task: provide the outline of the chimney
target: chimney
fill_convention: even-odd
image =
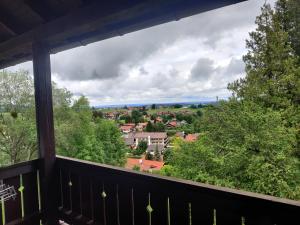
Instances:
[[[149,135],[148,138],[148,145],[151,145],[151,139]]]

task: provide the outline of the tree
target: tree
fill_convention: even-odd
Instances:
[[[299,184],[300,180],[297,162],[292,154],[296,141],[295,129],[291,128],[286,128],[282,122],[282,113],[261,106],[252,102],[232,101],[228,102],[220,102],[220,105],[210,109],[204,115],[202,119],[202,127],[203,133],[198,141],[191,143],[186,143],[182,141],[175,143],[172,153],[168,162],[173,169],[172,176],[175,176],[202,182],[231,187],[272,195],[297,199],[300,195]]]
[[[34,97],[33,80],[28,71],[22,70],[15,72],[10,72],[5,70],[0,72],[0,106],[2,106],[6,112],[19,112],[26,109],[34,107]]]
[[[24,112],[15,118],[9,114],[5,113],[0,114],[0,166],[7,164],[13,164],[18,163],[24,161],[33,159],[37,157],[37,142],[35,120],[32,112]]]
[[[229,85],[229,87],[238,98],[254,101],[267,107],[271,107],[275,109],[285,109],[291,105],[299,105],[300,99],[300,84],[299,80],[300,74],[300,70],[295,53],[290,45],[288,33],[283,30],[280,21],[276,15],[279,15],[271,9],[270,5],[265,4],[262,10],[262,14],[256,18],[257,30],[250,33],[250,40],[247,40],[246,45],[249,51],[244,57],[244,61],[246,65],[246,77],[239,80]]]
[[[136,165],[134,165],[132,169],[132,170],[136,171],[140,171],[140,166]]]
[[[132,119],[130,115],[121,115],[120,118],[120,120],[124,120],[126,124],[127,123],[131,123],[132,121]]]
[[[153,155],[149,152],[147,152],[145,156],[145,159],[148,160],[153,160]]]
[[[133,110],[131,114],[132,122],[136,124],[143,121],[142,113],[141,112],[137,110]]]
[[[158,148],[158,146],[156,143],[154,154],[154,158],[155,160],[160,161],[161,159],[161,155]]]
[[[198,111],[196,113],[198,117],[201,117],[203,114],[204,113],[200,110],[196,110]]]
[[[182,108],[183,106],[184,105],[178,104],[174,104],[174,108]]]
[[[287,5],[287,1],[283,0],[279,0],[276,4],[275,11],[271,9],[270,5],[265,4],[262,10],[262,14],[258,16],[256,21],[257,27],[256,31],[250,33],[250,40],[247,41],[246,45],[249,51],[244,57],[244,61],[246,65],[246,77],[239,80],[229,85],[229,89],[233,91],[234,95],[240,99],[253,101],[265,107],[270,107],[275,110],[284,112],[284,119],[287,127],[293,127],[298,130],[298,143],[294,153],[300,155],[300,65],[299,57],[296,53],[297,47],[291,45],[295,42],[300,43],[300,36],[293,36],[295,30],[297,30],[299,16],[292,16]],[[295,9],[299,11],[299,4]]]
[[[93,112],[93,119],[97,119],[98,118],[103,119],[103,112],[102,112],[98,110],[93,110],[92,114]]]
[[[203,114],[194,124],[194,129],[201,131],[201,138],[193,143],[177,142],[174,146],[167,169],[162,169],[162,173],[202,182],[231,187],[287,198],[300,199],[300,177],[299,156],[295,158],[295,152],[299,151],[299,123],[300,119],[299,115],[300,75],[299,60],[296,47],[291,41],[294,37],[299,44],[299,35],[293,36],[297,27],[295,17],[291,17],[289,6],[284,3],[295,2],[294,0],[287,1],[278,0],[274,11],[269,5],[265,4],[262,9],[262,14],[256,18],[257,29],[250,33],[250,38],[246,43],[249,52],[243,57],[246,67],[246,77],[239,80],[229,85],[229,89],[233,92],[233,97],[226,102],[219,100],[218,104],[203,108]]]
[[[145,129],[147,132],[153,132],[154,128],[153,129],[153,125],[149,120],[148,122]]]
[[[152,104],[151,107],[151,109],[154,109],[152,110],[156,109],[156,104]]]
[[[140,141],[137,147],[133,152],[134,155],[139,155],[143,154],[146,150],[148,146],[146,141]]]

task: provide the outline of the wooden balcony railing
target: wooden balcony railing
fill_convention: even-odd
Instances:
[[[0,198],[0,225],[5,225],[26,224],[31,225],[36,224],[40,224],[40,220],[42,215],[41,211],[40,196],[40,183],[38,165],[38,160],[34,160],[10,166],[4,168],[0,168],[0,182],[9,186],[13,186],[17,194],[15,199],[5,201]]]
[[[224,188],[171,178],[125,170],[120,168],[61,157],[58,157],[57,164],[59,179],[60,205],[61,219],[71,224],[136,225],[241,225],[286,225],[299,224],[300,218],[300,202],[236,190]]]
[[[57,192],[57,210],[59,219],[69,224],[134,225],[269,225],[295,225],[300,223],[300,202],[236,190],[154,175],[131,171],[125,169],[57,156],[55,172],[57,181],[52,188]],[[15,187],[18,193],[17,198],[6,202],[1,206],[0,225],[13,225],[18,224],[39,225],[43,216],[40,196],[38,161],[36,160],[0,169],[0,180]]]

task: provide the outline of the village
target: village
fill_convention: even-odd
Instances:
[[[116,121],[125,143],[130,150],[127,154],[127,161],[125,167],[130,169],[147,172],[154,172],[159,170],[165,165],[164,156],[167,151],[172,151],[173,146],[172,144],[173,140],[178,139],[187,142],[193,142],[197,140],[199,136],[199,133],[193,133],[191,127],[195,117],[200,116],[202,105],[195,105],[183,106],[178,104],[173,106],[159,107],[154,105],[147,107],[129,107],[107,110],[103,110],[102,115],[104,119],[112,120]]]

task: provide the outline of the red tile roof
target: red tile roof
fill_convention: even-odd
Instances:
[[[150,169],[155,170],[159,170],[163,167],[164,163],[164,162],[148,160],[145,160],[144,157],[142,159],[128,158],[127,157],[127,162],[125,166],[125,168],[131,169],[135,166],[139,166],[141,171],[149,171]]]
[[[130,131],[132,128],[132,126],[122,126],[121,125],[120,130],[125,131]]]
[[[187,136],[186,134],[185,140],[188,142],[193,142],[197,140],[199,136],[199,134],[188,134]]]
[[[172,121],[167,124],[173,127],[176,127],[177,126],[177,122],[176,121]]]

